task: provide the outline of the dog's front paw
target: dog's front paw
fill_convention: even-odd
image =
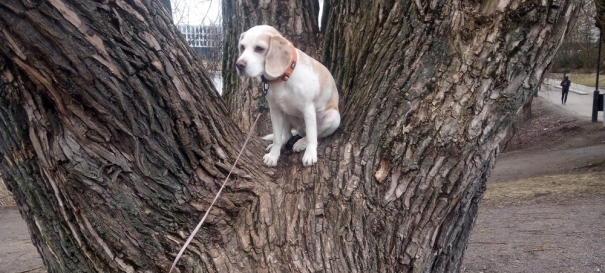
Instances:
[[[307,139],[308,138],[304,137],[300,139],[293,145],[293,149],[295,152],[299,152],[305,150],[307,146]]]
[[[267,153],[263,158],[264,163],[268,166],[273,167],[277,165],[277,163],[279,156],[275,156],[270,153]]]
[[[314,149],[307,149],[303,157],[303,165],[307,167],[310,166],[311,166],[316,163],[318,159],[317,156],[317,151]]]

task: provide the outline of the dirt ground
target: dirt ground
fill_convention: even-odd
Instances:
[[[25,223],[15,206],[0,207],[0,243],[0,273],[42,273],[46,271],[42,261],[36,249],[31,241],[29,232]]]
[[[472,232],[463,263],[462,272],[525,272],[529,273],[574,272],[605,272],[605,128],[602,123],[591,123],[588,119],[575,116],[538,98],[532,105],[533,118],[520,127],[514,138],[508,143],[506,151],[499,156],[489,181],[485,197],[480,207],[478,219]]]
[[[602,123],[591,123],[538,98],[533,102],[533,117],[517,129],[517,135],[508,142],[504,151],[498,158],[490,179],[485,197],[481,205],[478,218],[470,239],[461,272],[526,272],[530,273],[573,272],[605,272],[605,128]],[[35,247],[31,244],[26,226],[15,207],[0,207],[0,273],[33,273],[46,272]]]
[[[599,196],[578,200],[569,200],[565,202],[543,202],[513,206],[507,206],[487,205],[480,208],[480,214],[471,236],[463,264],[462,272],[495,272],[499,273],[512,272],[543,273],[568,272],[605,272],[605,197]]]

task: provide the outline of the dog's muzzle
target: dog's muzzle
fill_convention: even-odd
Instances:
[[[243,73],[245,69],[247,64],[245,60],[239,60],[236,62],[236,66],[238,73],[242,74]]]

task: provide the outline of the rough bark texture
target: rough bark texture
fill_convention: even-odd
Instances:
[[[349,236],[357,235],[359,244],[352,247],[342,244],[341,252],[358,254],[355,260],[368,262],[357,270],[369,272],[391,270],[384,264],[390,264],[395,272],[457,272],[487,178],[492,167],[498,144],[517,111],[538,87],[578,7],[574,1],[430,1],[374,1],[362,3],[347,1],[332,1],[333,8],[326,27],[324,56],[343,91],[343,132],[360,131],[354,134],[341,134],[337,136],[339,142],[350,143],[357,156],[352,159],[360,169],[349,178],[361,179],[365,195],[359,198],[382,209],[377,211],[369,209],[354,218],[369,219],[376,217],[380,233],[373,234],[371,226],[364,226],[363,237],[352,227]],[[384,246],[387,251],[372,249],[376,245]],[[371,173],[380,182],[371,184]]]
[[[166,272],[183,241],[205,210],[241,145],[244,136],[227,117],[227,111],[192,51],[170,21],[159,1],[113,1],[103,4],[87,1],[70,1],[52,0],[33,5],[28,1],[0,2],[0,147],[2,173],[28,223],[33,238],[50,272]],[[238,208],[258,202],[253,193],[268,179],[258,158],[263,149],[253,144],[243,157],[234,182],[247,194],[227,193],[213,213],[209,224],[192,248],[208,250],[215,244],[236,244],[237,236],[224,237],[223,232],[236,234],[226,225],[236,219],[222,219],[226,215],[237,215]],[[214,270],[222,268],[220,262],[214,265],[210,253],[187,257],[180,265],[194,268],[194,264],[204,263]],[[252,177],[259,180],[253,188],[249,183]]]
[[[317,50],[320,44],[321,37],[319,33],[318,22],[319,5],[317,0],[304,0],[300,1],[294,0],[256,1],[247,0],[240,1],[222,0],[223,12],[223,25],[225,37],[223,67],[222,73],[224,86],[224,98],[230,111],[232,119],[239,125],[242,130],[248,130],[253,122],[258,108],[262,86],[259,80],[255,80],[238,76],[235,69],[235,63],[238,57],[238,42],[241,33],[254,26],[264,24],[273,26],[297,47],[311,56],[318,56]],[[259,125],[261,134],[270,133],[270,127],[269,115],[265,115]]]
[[[172,8],[170,0],[160,0],[160,1],[162,4],[167,10],[169,14],[172,14]],[[173,16],[169,17],[172,18],[172,17]]]
[[[342,125],[335,135],[320,141],[318,164],[303,169],[300,154],[284,151],[275,170],[262,165],[263,146],[253,139],[227,190],[179,264],[180,272],[457,272],[499,143],[516,112],[538,86],[577,8],[575,1],[442,1],[331,1],[323,53],[342,90]],[[178,34],[158,1],[111,1],[99,3],[82,0],[50,0],[34,5],[24,0],[0,1],[0,148],[2,173],[31,229],[33,240],[51,272],[166,272],[178,250],[208,205],[244,139],[186,43]],[[224,81],[236,84],[232,75]],[[226,37],[229,45],[235,37]]]

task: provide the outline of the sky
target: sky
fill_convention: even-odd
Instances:
[[[184,24],[191,25],[207,25],[215,23],[220,23],[221,4],[221,0],[171,0],[174,22],[178,25]],[[320,17],[322,13],[323,0],[319,0],[320,6]],[[321,18],[319,18],[319,22],[321,22]]]
[[[176,25],[184,24],[191,25],[208,25],[214,23],[220,23],[221,0],[171,0],[171,2],[173,13],[173,19]]]

